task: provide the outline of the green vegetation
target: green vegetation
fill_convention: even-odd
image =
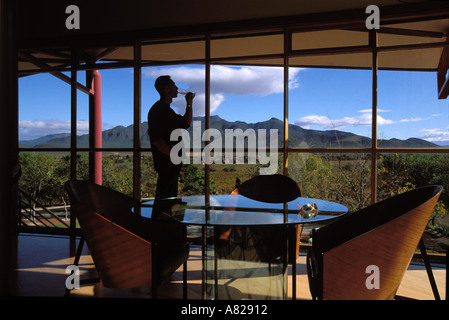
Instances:
[[[365,155],[360,155],[304,154],[290,154],[288,159],[289,163],[289,176],[298,182],[301,187],[304,196],[312,198],[323,199],[339,202],[347,206],[351,212],[364,207],[370,204],[370,159]]]
[[[316,154],[290,153],[289,158],[289,174],[300,186],[305,197],[325,199],[338,202],[347,206],[351,212],[370,205],[370,166],[371,162],[369,156],[361,154]],[[448,192],[449,188],[449,155],[435,154],[385,154],[378,157],[378,201],[420,186],[432,184],[441,184],[445,187],[434,214],[445,215],[449,204]],[[22,189],[44,205],[61,205],[68,202],[63,186],[70,176],[70,156],[66,155],[37,152],[35,153],[21,153],[20,158],[23,172],[19,184]],[[210,169],[210,194],[230,194],[239,183],[259,174],[260,164],[211,164]],[[104,153],[103,158],[103,185],[132,196],[133,174],[133,155],[117,153]],[[180,176],[179,195],[198,195],[204,192],[204,165],[184,165]],[[144,154],[141,159],[142,199],[152,198],[155,194],[157,175],[153,167],[152,157]],[[88,153],[81,153],[77,159],[77,179],[88,179]],[[279,155],[279,173],[283,156]]]

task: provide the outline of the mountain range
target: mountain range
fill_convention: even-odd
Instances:
[[[315,130],[305,129],[296,125],[289,125],[289,147],[323,148],[346,147],[358,147],[369,148],[371,145],[371,139],[367,137],[348,132],[333,130]],[[234,130],[239,129],[243,130],[252,129],[257,133],[257,129],[265,129],[267,133],[267,137],[266,146],[269,147],[269,129],[278,129],[278,145],[282,147],[283,133],[283,122],[276,118],[272,118],[266,121],[254,123],[248,123],[241,121],[230,122],[223,119],[218,116],[210,116],[210,127],[216,129],[221,133],[224,147],[225,130],[230,129]],[[111,129],[104,130],[102,133],[102,146],[105,148],[131,148],[133,145],[133,125],[128,126],[117,126]],[[37,139],[20,141],[19,143],[21,147],[45,148],[68,148],[70,145],[70,134],[65,133],[44,136]],[[411,138],[404,140],[394,138],[387,140],[378,140],[378,147],[415,148],[430,148],[441,147],[433,143],[417,138]],[[147,121],[141,124],[141,139],[142,147],[146,148],[150,147],[149,137],[147,133],[148,125]],[[89,134],[77,136],[78,147],[87,148],[89,144]],[[192,121],[197,121],[196,125],[201,124],[202,131],[204,129],[205,117],[194,117]],[[196,138],[192,133],[193,125],[188,130],[191,137]]]

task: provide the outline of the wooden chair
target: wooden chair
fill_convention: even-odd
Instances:
[[[86,181],[68,181],[65,186],[69,196],[72,208],[80,224],[82,236],[75,259],[76,265],[79,261],[84,240],[90,251],[100,280],[105,287],[116,288],[152,287],[152,298],[157,298],[157,287],[182,265],[184,266],[184,288],[183,293],[184,299],[186,292],[186,279],[187,261],[189,254],[189,246],[186,240],[186,231],[183,225],[171,222],[152,221],[131,212],[132,207],[138,203],[134,199],[114,190]],[[70,290],[66,290],[66,295],[70,294]]]
[[[312,231],[313,244],[307,258],[307,262],[310,290],[313,298],[324,299],[347,299],[351,300],[360,299],[393,299],[416,249],[433,210],[442,190],[442,186],[429,186],[410,191],[390,198],[343,217],[323,227]],[[371,287],[378,281],[378,287]]]
[[[260,175],[252,178],[244,182],[234,190],[231,194],[239,194],[251,199],[258,201],[270,203],[283,203],[291,201],[302,196],[302,192],[298,184],[292,179],[286,176],[278,174],[272,175]],[[288,263],[292,265],[293,287],[293,299],[296,299],[296,260],[299,256],[300,230],[298,225],[288,227]],[[276,227],[256,227],[253,229],[260,229],[265,238],[272,237],[272,241],[263,241],[265,247],[269,247],[267,251],[274,253],[269,255],[276,256],[277,247],[276,240],[277,236]],[[265,258],[270,261],[270,256]]]

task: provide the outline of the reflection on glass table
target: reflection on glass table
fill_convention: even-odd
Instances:
[[[171,198],[159,200],[156,204],[152,201],[142,203],[141,211],[141,215],[148,218],[153,217],[153,208],[156,207],[161,211],[170,216],[181,223],[193,225],[228,226],[251,226],[256,225],[293,224],[314,223],[334,218],[342,214],[346,213],[348,209],[344,206],[334,202],[317,199],[305,198],[301,197],[285,204],[271,203],[267,203],[254,200],[245,197],[241,195],[211,195],[207,200],[205,196],[191,196],[175,198]],[[316,215],[309,217],[301,213],[304,206],[312,206],[316,204],[317,210]]]

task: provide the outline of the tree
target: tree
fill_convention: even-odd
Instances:
[[[291,154],[289,157],[289,176],[299,183],[304,197],[323,199],[339,202],[347,206],[350,211],[354,211],[364,207],[369,203],[370,195],[369,190],[370,174],[369,161],[367,157],[363,155],[326,155],[304,154]]]
[[[143,156],[141,163],[141,170],[142,192],[142,198],[154,198],[155,194],[157,182],[157,173],[154,168],[153,159],[151,156]]]
[[[102,184],[107,187],[111,188],[127,195],[132,196],[133,192],[133,164],[132,157],[128,156],[116,155],[111,155],[103,158],[103,177]]]
[[[190,195],[197,195],[204,194],[205,186],[205,178],[204,171],[199,168],[198,166],[194,165],[183,165],[180,174],[180,190],[181,195],[189,196]],[[215,193],[214,183],[213,179],[210,179],[210,195]]]
[[[57,158],[46,153],[22,153],[20,156],[20,160],[22,168],[22,175],[19,182],[19,187],[30,195],[34,199],[45,204],[47,203],[51,204],[54,199],[55,190],[58,184],[58,180],[55,176],[55,170],[57,166],[58,160]]]

